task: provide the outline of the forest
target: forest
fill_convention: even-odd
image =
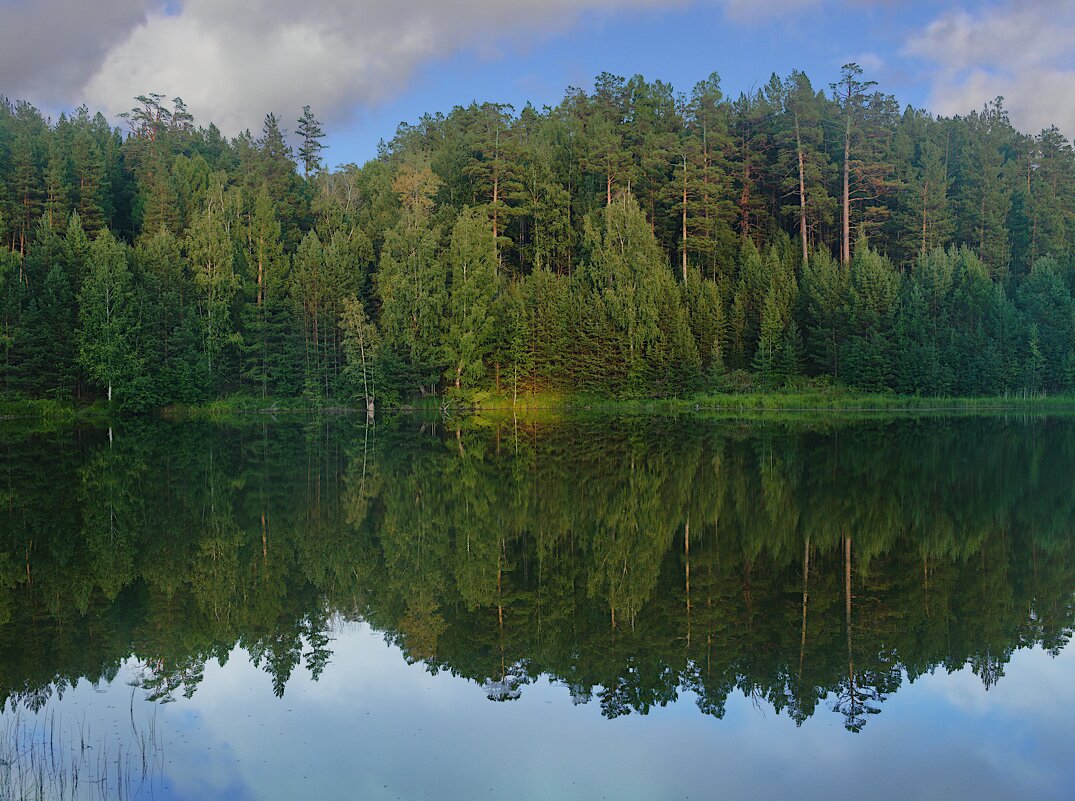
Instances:
[[[591,92],[571,87],[555,108],[476,103],[400,126],[369,163],[328,166],[322,124],[307,106],[292,128],[270,113],[261,131],[228,138],[213,124],[196,121],[180,98],[141,95],[118,127],[85,107],[52,121],[28,102],[0,102],[0,395],[110,401],[131,412],[234,395],[303,399],[313,405],[395,405],[426,395],[511,398],[547,391],[638,398],[818,385],[935,396],[1069,393],[1075,386],[1075,151],[1057,127],[1029,135],[1013,128],[1000,97],[968,116],[942,117],[899,103],[850,63],[823,89],[798,71],[734,98],[724,96],[715,73],[683,95],[665,82],[600,74]]]

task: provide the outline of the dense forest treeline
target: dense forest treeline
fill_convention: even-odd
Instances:
[[[831,707],[851,730],[861,728],[887,695],[927,672],[971,667],[988,686],[1001,679],[1014,651],[1037,646],[1059,654],[1074,627],[1075,430],[1070,420],[924,419],[813,426],[714,424],[649,417],[542,425],[479,424],[422,430],[412,417],[365,429],[345,419],[301,425],[229,427],[138,420],[109,436],[88,430],[11,437],[0,453],[0,707],[40,708],[78,680],[112,680],[129,657],[141,666],[140,687],[160,701],[196,692],[207,663],[243,648],[280,695],[295,669],[330,670],[334,621],[363,619],[400,647],[406,659],[473,680],[492,700],[512,700],[543,674],[563,684],[576,702],[594,701],[608,717],[646,711],[693,690],[703,712],[720,717],[733,694],[763,700],[799,721]]]
[[[267,115],[262,132],[228,139],[213,125],[198,126],[180,99],[141,96],[122,130],[84,108],[51,123],[27,102],[0,106],[0,390],[36,396],[109,395],[131,410],[201,400],[227,392],[308,397],[319,402],[394,401],[432,392],[582,390],[622,396],[682,394],[702,389],[769,388],[814,377],[865,389],[941,395],[1071,391],[1075,382],[1075,151],[1056,127],[1029,136],[1013,129],[1000,99],[965,117],[938,118],[898,103],[848,64],[827,93],[798,72],[734,99],[724,98],[715,74],[681,96],[665,83],[601,74],[592,93],[572,88],[554,109],[478,103],[402,125],[368,164],[325,167],[321,125],[307,106],[296,127],[297,154],[276,115]]]

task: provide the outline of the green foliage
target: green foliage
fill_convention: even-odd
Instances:
[[[591,92],[573,89],[551,109],[478,102],[401,126],[370,163],[325,167],[324,128],[306,105],[298,119],[298,154],[293,154],[277,115],[267,114],[261,132],[227,139],[211,124],[197,124],[181,99],[144,94],[124,116],[126,135],[83,107],[52,122],[27,102],[0,104],[0,391],[70,399],[108,389],[78,356],[77,324],[92,239],[107,229],[131,266],[132,341],[124,396],[128,408],[199,402],[236,393],[331,404],[357,397],[345,318],[356,301],[377,333],[377,397],[400,403],[457,389],[471,398],[511,388],[512,396],[578,391],[629,398],[683,395],[700,388],[793,386],[803,377],[875,391],[926,395],[1057,394],[1075,390],[1075,150],[1056,127],[1031,136],[1015,131],[1000,100],[962,118],[939,118],[899,105],[854,64],[846,64],[829,97],[798,70],[737,98],[725,98],[715,72],[680,98],[668,83],[602,73]]]
[[[492,349],[495,318],[493,312],[497,291],[497,247],[490,228],[481,214],[465,207],[457,220],[452,232],[448,256],[448,290],[444,361],[448,365],[446,377],[456,388],[476,385],[484,376],[486,359]]]
[[[112,402],[114,389],[123,403],[137,406],[141,401],[139,390],[140,367],[133,347],[136,331],[136,318],[134,312],[135,290],[126,247],[105,230],[96,237],[90,247],[87,273],[79,295],[78,358],[89,379],[107,391],[108,400]]]
[[[198,310],[201,319],[203,350],[212,382],[221,382],[233,349],[237,341],[234,316],[234,301],[240,287],[240,278],[235,265],[236,250],[233,234],[238,208],[239,198],[235,192],[227,189],[227,176],[220,172],[210,177],[210,186],[206,193],[202,209],[193,218],[186,238],[186,253],[191,265]]]

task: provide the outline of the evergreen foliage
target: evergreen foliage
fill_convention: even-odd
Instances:
[[[591,94],[573,88],[554,109],[478,103],[401,126],[372,162],[325,168],[320,121],[304,106],[296,131],[298,164],[276,114],[267,114],[262,132],[228,140],[212,125],[197,126],[180,98],[140,95],[121,132],[84,107],[51,123],[28,103],[0,102],[0,391],[55,397],[106,394],[110,381],[125,405],[142,408],[202,400],[233,391],[344,403],[372,393],[392,403],[441,392],[576,390],[632,397],[668,395],[724,386],[729,375],[770,388],[818,377],[854,387],[935,395],[1073,391],[1075,378],[1075,150],[1055,126],[1032,136],[1014,130],[1000,99],[965,117],[942,118],[898,105],[849,63],[828,97],[798,71],[739,98],[726,98],[715,73],[680,97],[666,83],[601,74]],[[119,321],[101,320],[102,280],[117,280]],[[364,368],[355,364],[358,331],[375,343]],[[97,344],[93,331],[125,331],[123,343]]]

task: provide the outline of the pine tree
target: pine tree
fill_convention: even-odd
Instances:
[[[611,205],[615,196],[620,193],[629,192],[631,175],[630,159],[623,140],[623,127],[627,114],[624,78],[603,72],[595,80],[595,91],[591,102],[587,104],[584,134],[585,149],[582,162],[584,169],[599,178],[600,194],[606,206]]]
[[[321,154],[325,147],[321,141],[325,135],[320,123],[312,112],[310,106],[306,105],[299,120],[296,132],[302,141],[299,150],[299,159],[303,166],[305,176],[307,177],[320,171],[322,163]]]
[[[23,102],[16,105],[15,114],[16,132],[11,147],[11,177],[13,197],[17,211],[13,221],[18,232],[16,249],[25,257],[29,240],[32,235],[32,228],[41,212],[44,195],[43,168],[43,144],[46,126],[39,113],[29,104]]]
[[[1012,165],[1007,156],[1012,134],[1007,114],[999,98],[979,112],[971,114],[965,129],[967,137],[960,156],[960,172],[958,190],[960,208],[960,237],[965,244],[972,246],[993,277],[1007,277],[1011,252],[1007,222],[1012,200]]]
[[[929,139],[921,142],[918,159],[904,193],[909,213],[904,220],[911,251],[920,257],[933,249],[946,247],[952,235],[952,222],[948,199],[949,184],[947,156],[944,146]]]
[[[256,191],[264,189],[276,205],[278,221],[280,220],[285,247],[289,250],[296,248],[301,238],[301,229],[309,226],[307,221],[309,200],[303,189],[301,180],[297,173],[292,151],[275,115],[270,113],[265,118],[261,137],[250,143],[248,158],[250,162],[249,169],[244,171],[248,186]]]
[[[770,132],[768,122],[774,110],[769,98],[759,89],[751,94],[742,93],[733,105],[733,119],[732,130],[735,154],[732,168],[735,179],[734,189],[737,219],[736,228],[740,237],[758,240],[765,226],[767,216],[764,195],[759,191],[758,182],[767,169],[768,153],[771,147]]]
[[[759,252],[752,239],[745,238],[742,243],[739,260],[740,265],[734,289],[731,338],[732,342],[732,367],[749,367],[757,345],[764,303],[770,287],[772,273],[777,266],[775,252],[770,250],[765,254]]]
[[[1027,165],[1026,188],[1030,219],[1030,237],[1028,258],[1032,261],[1044,255],[1052,255],[1063,261],[1072,255],[1075,236],[1075,210],[1068,201],[1075,193],[1075,154],[1070,144],[1056,126],[1044,130],[1034,139]]]
[[[685,112],[685,138],[683,144],[683,187],[678,180],[672,185],[675,190],[683,189],[682,205],[673,208],[679,212],[681,227],[681,256],[698,264],[706,278],[724,279],[727,266],[732,263],[737,243],[733,230],[736,211],[731,199],[731,181],[728,158],[733,146],[728,126],[728,109],[721,92],[719,76],[714,72],[705,80],[695,85]]]
[[[244,332],[242,375],[261,395],[277,394],[290,395],[297,391],[296,366],[297,359],[295,341],[298,330],[291,302],[290,263],[283,249],[280,225],[276,218],[273,204],[266,189],[262,188],[255,197],[252,211],[248,210],[244,260],[250,273],[249,290],[244,300],[243,315]]]
[[[474,110],[476,123],[469,132],[468,147],[472,154],[462,172],[469,179],[474,202],[484,205],[491,226],[492,244],[499,271],[503,264],[504,251],[511,249],[514,244],[506,232],[512,219],[520,213],[519,203],[524,195],[519,173],[519,152],[512,133],[512,106],[487,103]]]
[[[852,194],[851,174],[855,148],[862,137],[861,130],[865,115],[866,91],[877,82],[859,80],[864,72],[857,63],[848,63],[841,68],[842,74],[840,81],[831,85],[835,99],[843,113],[842,195],[841,218],[842,231],[840,259],[843,263],[849,263],[851,259],[851,216]]]
[[[70,182],[70,162],[66,147],[60,137],[60,132],[63,122],[63,118],[49,139],[48,150],[48,158],[45,179],[46,188],[45,213],[49,225],[60,226],[68,219],[70,208],[68,189]]]
[[[518,249],[520,265],[524,271],[542,266],[561,272],[570,270],[574,234],[571,224],[571,194],[560,182],[557,172],[557,157],[562,148],[556,140],[557,126],[550,120],[540,118],[531,106],[526,106],[515,126],[520,160],[519,224]]]
[[[832,224],[837,203],[828,192],[827,186],[832,176],[832,165],[824,148],[823,111],[824,98],[814,92],[807,76],[796,71],[783,83],[781,100],[782,112],[775,140],[778,155],[774,162],[777,184],[785,201],[780,212],[795,220],[801,251],[801,264],[807,264],[810,250],[817,245],[822,229]]]
[[[682,134],[684,125],[672,86],[662,81],[648,82],[636,74],[626,85],[628,117],[624,139],[632,165],[632,179],[630,190],[649,221],[652,233],[664,251],[674,253],[676,240],[682,237],[682,227],[674,224],[674,211],[682,202],[681,192],[669,189],[682,183],[674,181],[674,169],[683,161]]]
[[[85,230],[95,232],[106,226],[107,222],[104,205],[108,189],[106,166],[101,149],[91,130],[87,112],[83,107],[77,120],[72,142],[72,172],[75,184],[76,208]]]

